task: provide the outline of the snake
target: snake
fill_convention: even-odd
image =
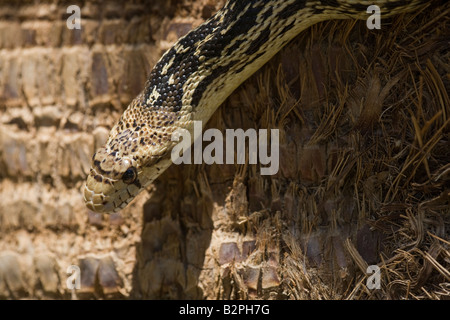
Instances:
[[[218,108],[237,87],[259,69],[298,34],[316,23],[333,19],[368,19],[370,15],[367,8],[372,5],[378,6],[381,18],[417,10],[427,1],[418,0],[228,0],[220,10],[203,23],[177,40],[175,44],[165,52],[150,72],[143,90],[131,102],[111,130],[106,143],[94,153],[84,189],[84,198],[87,208],[95,212],[104,213],[117,212],[126,207],[139,193],[145,189],[172,164],[171,151],[178,142],[172,138],[181,128],[193,134],[194,121],[201,121],[203,127]]]

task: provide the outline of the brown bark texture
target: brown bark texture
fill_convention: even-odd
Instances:
[[[131,100],[140,92],[153,65],[175,41],[216,12],[225,1],[208,0],[100,1],[0,1],[0,299],[81,299],[437,299],[450,298],[450,44],[450,4],[436,0],[418,12],[382,20],[381,30],[369,30],[365,21],[329,21],[315,25],[298,36],[232,94],[211,119],[206,128],[229,129],[279,129],[280,140],[279,172],[271,176],[260,175],[260,164],[172,165],[155,183],[118,214],[102,215],[91,212],[83,205],[82,190],[93,152],[105,142],[109,131]],[[76,3],[81,9],[81,30],[67,28],[67,7]],[[66,287],[67,269],[73,264],[81,269],[81,289],[73,290]],[[367,268],[375,264],[380,270],[380,288],[372,289]]]

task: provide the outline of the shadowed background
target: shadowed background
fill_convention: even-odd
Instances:
[[[420,12],[382,21],[380,30],[368,30],[365,21],[331,21],[308,28],[232,94],[206,126],[219,129],[280,129],[280,171],[274,176],[260,176],[258,165],[183,165],[173,166],[121,213],[108,216],[92,213],[85,208],[81,192],[93,152],[106,141],[109,131],[129,102],[142,90],[146,77],[158,59],[178,38],[202,22],[223,5],[223,1],[155,1],[82,1],[78,3],[63,1],[0,1],[0,298],[48,298],[65,299],[74,297],[66,285],[66,268],[72,264],[80,266],[82,288],[75,293],[77,298],[314,299],[438,299],[450,296],[449,216],[450,102],[449,4],[437,1]],[[66,8],[74,3],[81,7],[81,30],[68,30]],[[366,286],[368,264],[381,267],[381,290],[370,290]]]

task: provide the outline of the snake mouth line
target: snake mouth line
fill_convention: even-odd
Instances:
[[[86,205],[89,210],[100,213],[115,213],[126,207],[134,198],[135,196],[131,194],[129,190],[126,189],[128,196],[125,200],[121,200],[120,204],[114,201],[111,201],[111,196],[108,196],[103,193],[97,193],[89,188],[86,183],[84,190],[84,200]],[[120,199],[119,197],[115,200]]]
[[[96,193],[92,190],[91,191],[87,185],[85,185],[84,194],[84,199],[85,203],[88,208],[89,209],[95,212],[109,212],[114,210],[114,206],[113,202],[105,201],[105,195]]]

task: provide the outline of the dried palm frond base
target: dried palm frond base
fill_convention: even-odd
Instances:
[[[381,30],[368,30],[365,21],[332,21],[316,25],[293,41],[231,96],[207,126],[222,130],[239,128],[280,129],[280,170],[275,176],[260,176],[260,165],[194,165],[172,166],[157,183],[144,207],[144,225],[135,276],[135,295],[149,298],[302,299],[450,299],[450,77],[450,4],[437,1],[420,12],[382,21]],[[371,272],[366,272],[369,265],[380,269],[379,288]]]

